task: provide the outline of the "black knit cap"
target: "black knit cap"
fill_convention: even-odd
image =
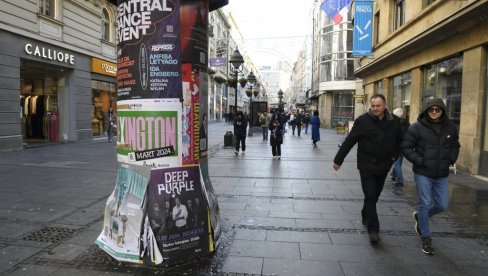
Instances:
[[[436,99],[431,99],[427,101],[425,109],[426,112],[430,107],[435,106],[436,106],[442,109],[443,110],[443,114],[445,114],[446,110],[446,108],[442,98],[434,98]]]

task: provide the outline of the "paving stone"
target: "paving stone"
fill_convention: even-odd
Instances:
[[[300,257],[298,243],[282,242],[268,242],[260,241],[238,240],[234,240],[231,246],[230,252],[230,256],[234,256],[262,258],[294,259],[299,259]]]
[[[345,275],[342,271],[341,265],[337,262],[310,261],[304,260],[291,260],[275,259],[265,258],[263,266],[263,274],[267,275],[294,276],[298,275],[303,276],[313,276],[336,275]]]
[[[0,273],[1,273],[14,266],[18,263],[24,260],[41,251],[41,248],[10,245],[7,246],[0,249]]]
[[[265,241],[266,239],[267,231],[265,230],[244,229],[243,229],[237,229],[234,239],[239,240],[250,240]]]
[[[256,274],[261,275],[262,271],[263,263],[263,258],[244,257],[232,256],[228,256],[225,261],[222,268],[222,272],[233,273],[237,273]]]
[[[330,237],[328,232],[314,232],[292,231],[267,231],[266,240],[269,241],[293,242],[297,242],[302,243],[300,242],[311,243],[331,243]]]
[[[352,245],[344,245],[322,244],[304,243],[300,243],[300,251],[301,259],[306,260],[317,260],[339,262],[356,262],[365,263],[374,262],[375,260],[372,252],[368,246]]]

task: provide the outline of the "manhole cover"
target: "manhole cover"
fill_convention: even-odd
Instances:
[[[40,242],[55,243],[63,240],[68,237],[72,236],[75,232],[75,230],[71,229],[56,227],[45,227],[37,231],[33,232],[32,232],[26,235],[23,239],[24,240],[35,241]]]

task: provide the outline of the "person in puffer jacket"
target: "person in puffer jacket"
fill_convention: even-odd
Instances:
[[[448,184],[449,166],[455,163],[458,157],[460,147],[457,127],[449,119],[446,113],[446,108],[442,99],[436,98],[428,101],[423,112],[418,117],[416,122],[410,126],[404,137],[401,148],[405,156],[413,165],[414,178],[418,195],[418,210],[413,213],[415,224],[415,230],[422,240],[422,250],[425,254],[434,255],[434,250],[432,246],[431,232],[429,226],[429,218],[447,209],[448,203]]]

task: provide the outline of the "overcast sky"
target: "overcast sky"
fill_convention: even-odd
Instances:
[[[303,45],[306,35],[310,35],[312,31],[312,11],[314,0],[229,0],[226,10],[231,11],[235,18],[245,40],[245,47],[251,58],[256,65],[272,65],[279,60],[284,60],[293,65]]]

